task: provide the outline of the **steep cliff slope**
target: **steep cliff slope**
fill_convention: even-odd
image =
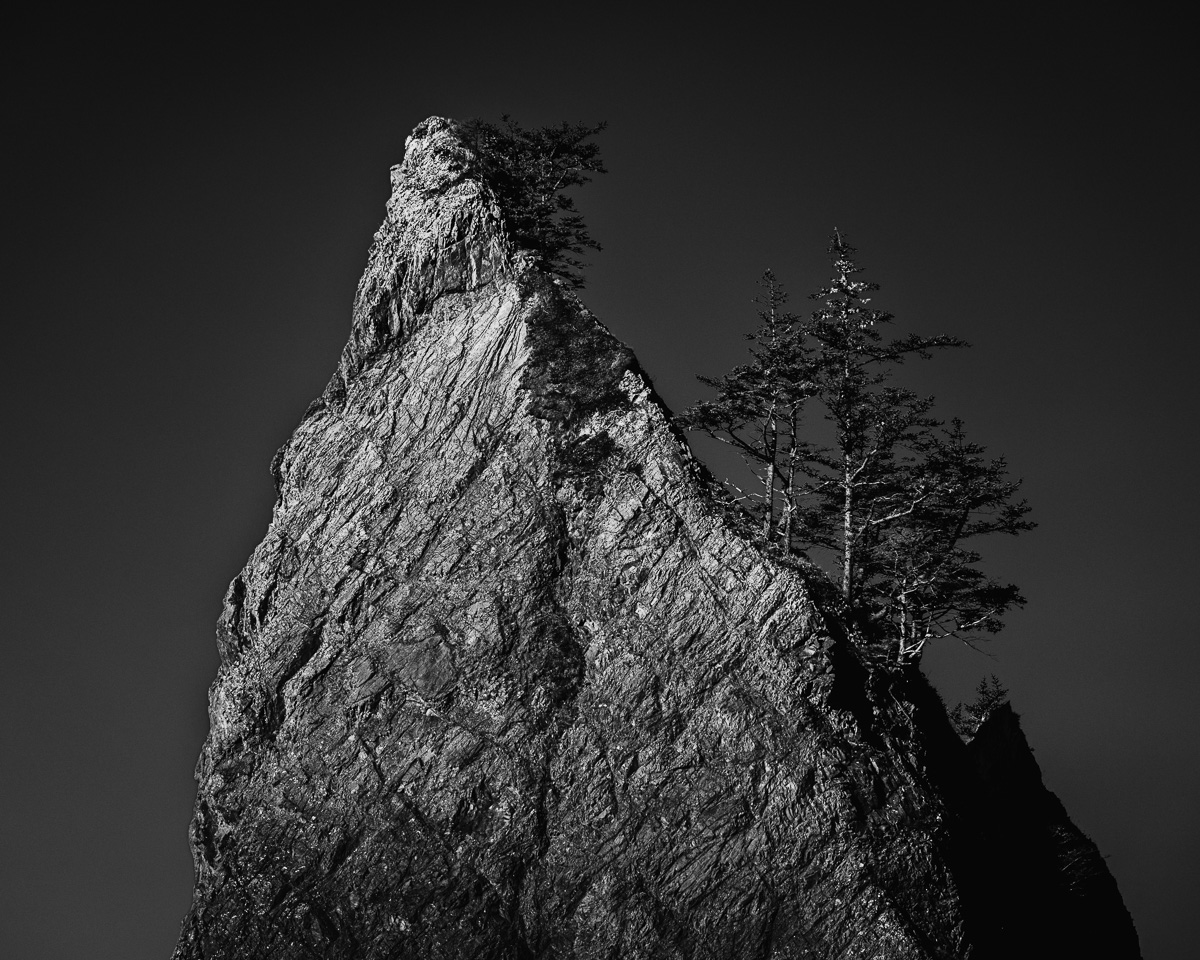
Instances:
[[[356,299],[352,334],[333,380],[274,461],[279,498],[268,534],[230,587],[218,631],[222,665],[211,692],[211,730],[198,766],[199,790],[192,835],[198,882],[176,958],[599,957],[932,958],[1039,955],[1034,925],[1000,919],[1029,899],[989,880],[980,859],[1006,856],[979,787],[991,783],[986,750],[960,745],[922,680],[871,677],[820,605],[820,582],[766,557],[735,533],[634,359],[564,288],[511,245],[491,192],[471,176],[471,156],[450,122],[434,118],[414,130]],[[1010,867],[1048,897],[1086,904],[1064,924],[1101,915],[1128,958],[1138,954],[1128,915],[1091,908],[1121,898],[1087,839],[1055,849],[1051,813],[1018,796],[1026,844]],[[1086,879],[1055,886],[1068,859]]]

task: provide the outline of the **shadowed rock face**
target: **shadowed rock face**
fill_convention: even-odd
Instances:
[[[1027,943],[1036,943],[1042,955],[1050,957],[1139,957],[1136,932],[1114,881],[1094,843],[1072,823],[1059,799],[1044,787],[1038,767],[1013,710],[1005,703],[989,715],[968,745],[965,778],[971,794],[963,804],[960,831],[966,849],[959,880],[980,904],[999,904],[1003,908],[978,912],[978,938],[989,948],[979,955],[1006,957],[1021,956]]]
[[[1014,720],[1000,740],[1008,767],[989,765],[987,725],[969,748],[958,741],[921,677],[872,677],[822,607],[826,589],[802,567],[777,564],[735,533],[634,359],[571,295],[512,246],[490,191],[470,176],[472,158],[448,121],[432,118],[414,130],[357,296],[352,334],[333,380],[274,461],[279,497],[269,531],[229,590],[218,632],[222,666],[210,694],[211,730],[200,760],[193,835],[197,891],[175,958],[933,958],[1041,955],[1029,924],[1000,922],[1029,898],[987,881],[981,857],[1004,857],[1011,831],[987,832],[998,813],[980,801],[1003,768],[1037,780],[1015,794],[1026,844],[1010,873],[1036,872],[1036,889],[1086,905],[1071,916],[1129,931],[1120,956],[1137,957],[1136,937],[1103,861],[1046,792]]]

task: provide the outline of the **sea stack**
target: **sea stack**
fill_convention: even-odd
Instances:
[[[200,759],[192,840],[198,880],[175,960],[279,958],[625,960],[636,958],[898,958],[1139,957],[1137,935],[1103,859],[1046,788],[1013,711],[999,707],[964,744],[919,670],[883,671],[862,660],[837,616],[837,597],[815,568],[769,555],[739,534],[717,485],[693,455],[630,350],[610,335],[570,288],[517,246],[457,124],[431,117],[412,133],[355,299],[352,331],[333,378],[272,463],[279,495],[268,532],[228,591],[218,629],[221,666],[210,695],[211,728]]]

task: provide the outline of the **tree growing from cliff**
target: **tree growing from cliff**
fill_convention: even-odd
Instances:
[[[962,739],[969,740],[977,731],[979,727],[993,710],[1003,704],[1009,702],[1009,692],[994,674],[989,678],[981,679],[976,689],[976,698],[969,704],[959,702],[948,714],[951,724]]]
[[[769,269],[760,278],[761,295],[755,298],[760,326],[746,337],[752,342],[751,360],[719,378],[697,377],[717,393],[713,399],[697,403],[680,417],[687,428],[700,430],[734,448],[759,480],[759,488],[748,492],[737,491],[740,500],[758,520],[761,539],[769,543],[780,539],[790,552],[796,532],[797,486],[805,458],[812,454],[800,430],[804,406],[816,391],[815,372],[806,342],[811,332],[798,315],[786,310],[787,292]]]
[[[998,632],[1004,612],[1025,602],[1017,586],[992,579],[976,566],[984,559],[974,546],[980,538],[996,533],[1014,535],[1034,527],[1026,518],[1030,508],[1024,500],[1015,500],[1020,483],[1008,477],[1004,459],[986,459],[984,448],[966,439],[962,421],[954,419],[949,426],[940,424],[920,438],[916,448],[919,458],[907,477],[911,507],[880,528],[878,537],[863,546],[868,555],[860,605],[874,628],[893,639],[899,659],[917,659],[928,641],[945,637]]]
[[[966,345],[949,336],[885,338],[880,329],[893,322],[891,315],[867,306],[877,285],[861,281],[853,247],[836,231],[829,246],[834,278],[813,296],[821,305],[809,318],[767,322],[752,337],[769,345],[724,378],[701,378],[716,394],[683,414],[683,424],[735,445],[755,468],[763,486],[756,512],[762,541],[790,551],[804,545],[834,559],[834,574],[850,617],[864,642],[899,663],[917,659],[930,639],[999,630],[1005,610],[1024,602],[1016,587],[992,580],[975,565],[983,558],[972,546],[979,536],[1028,530],[1028,505],[1014,499],[1020,481],[1009,480],[1004,460],[986,460],[983,448],[967,440],[960,420],[948,426],[931,416],[932,401],[892,383],[896,369],[908,357],[928,358],[936,350]],[[833,437],[822,445],[801,434],[804,418],[823,417]],[[782,304],[784,293],[772,276],[768,301]]]
[[[593,174],[606,172],[599,154],[599,147],[592,139],[606,128],[606,124],[563,123],[527,130],[506,114],[498,125],[475,119],[464,122],[464,137],[473,147],[484,179],[494,192],[516,242],[536,255],[542,266],[576,288],[584,286],[581,270],[586,264],[579,258],[589,249],[600,251],[600,244],[593,239],[567,190],[589,183]]]

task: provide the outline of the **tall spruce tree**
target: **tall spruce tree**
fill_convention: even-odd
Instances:
[[[685,412],[682,423],[736,446],[758,477],[763,491],[752,498],[762,541],[788,549],[811,548],[834,559],[833,573],[861,642],[896,663],[916,660],[930,639],[999,630],[1004,611],[1024,601],[1015,586],[1001,584],[979,571],[975,538],[994,533],[1014,534],[1031,528],[1026,502],[1013,500],[1020,482],[1008,479],[1004,460],[985,460],[983,448],[966,440],[961,420],[947,427],[931,415],[933,401],[892,383],[896,370],[909,357],[929,358],[935,350],[965,346],[957,337],[912,335],[886,340],[881,329],[894,322],[891,315],[868,306],[876,285],[862,281],[852,246],[836,231],[829,247],[834,277],[811,297],[821,304],[805,321],[781,310],[787,296],[773,274],[764,275],[764,299],[751,362],[720,378],[699,378],[718,394]],[[824,416],[833,438],[823,446],[805,434],[805,417]]]
[[[871,572],[873,546],[884,526],[912,512],[928,493],[920,485],[911,482],[913,456],[922,438],[935,424],[927,415],[933,401],[891,384],[895,367],[912,355],[928,358],[934,349],[964,346],[963,342],[949,336],[925,337],[916,335],[885,341],[881,328],[894,322],[892,314],[869,307],[869,294],[879,287],[856,278],[862,271],[854,259],[854,248],[835,230],[829,249],[834,274],[829,285],[810,295],[822,305],[812,316],[811,332],[818,345],[819,394],[836,435],[833,451],[813,459],[811,492],[817,493],[824,522],[816,526],[826,546],[836,544],[840,554],[840,584],[843,596],[854,609],[861,606],[862,579]]]

